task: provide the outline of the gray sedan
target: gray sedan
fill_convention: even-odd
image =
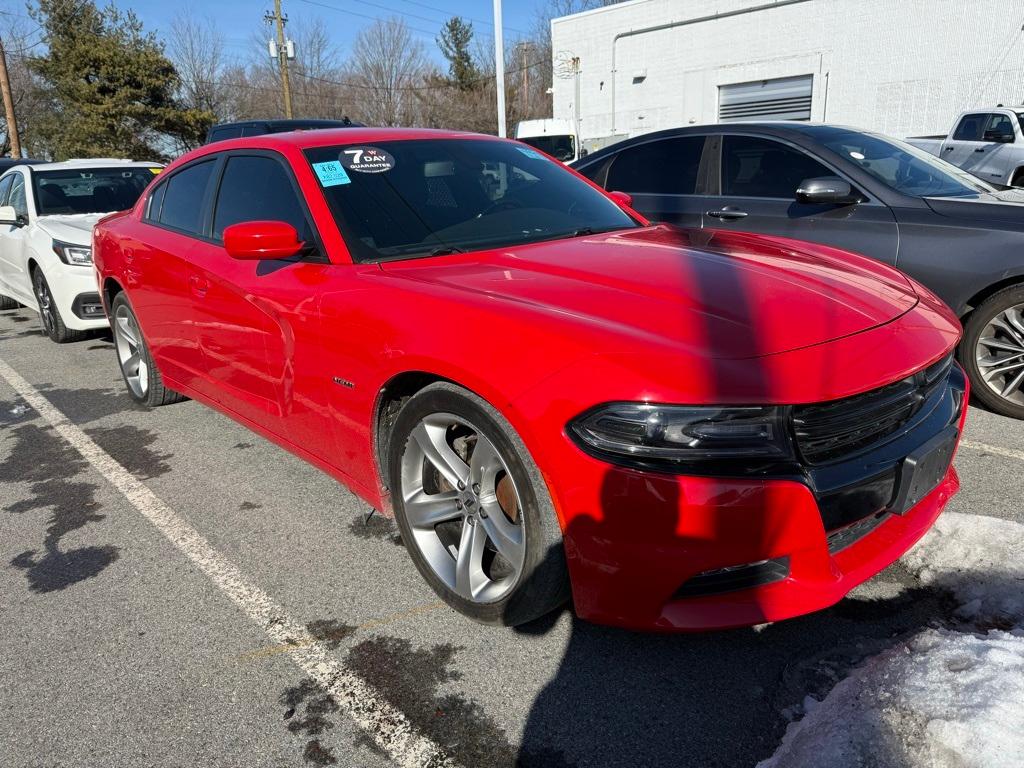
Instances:
[[[741,123],[666,130],[615,144],[576,163],[574,168],[608,190],[629,193],[634,207],[649,218],[692,228],[719,228],[776,235],[822,243],[861,253],[898,267],[930,288],[955,310],[966,327],[959,354],[978,399],[997,412],[1024,420],[1024,191],[993,186],[904,142],[845,127],[796,123]]]

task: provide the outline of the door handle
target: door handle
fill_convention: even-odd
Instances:
[[[706,215],[723,220],[737,220],[742,219],[748,216],[747,212],[734,208],[729,207],[719,210],[711,211],[707,211]]]
[[[983,148],[976,148],[974,151],[974,152],[981,153],[985,152],[985,149]]]
[[[943,151],[947,151],[945,152],[951,151],[955,148],[951,146],[946,146],[948,147],[944,147]]]
[[[209,288],[209,281],[196,275],[189,275],[189,281],[190,287],[193,294],[201,298],[205,296]]]

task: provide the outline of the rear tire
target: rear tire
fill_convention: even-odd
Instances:
[[[85,339],[89,335],[88,331],[68,329],[65,325],[41,268],[37,266],[32,272],[32,278],[33,288],[37,303],[43,334],[55,342],[60,344],[79,341]]]
[[[958,351],[958,357],[970,380],[972,392],[980,402],[997,413],[1019,419],[1024,419],[1024,285],[1016,285],[999,291],[980,304],[971,314],[965,326],[965,332]]]
[[[149,407],[156,407],[182,401],[188,398],[164,386],[160,373],[153,361],[136,316],[124,293],[117,293],[111,304],[111,326],[120,369],[130,396],[136,402]]]
[[[389,439],[387,476],[396,517],[407,550],[424,579],[445,602],[467,617],[485,624],[514,626],[536,619],[562,605],[569,598],[569,582],[560,527],[543,478],[518,435],[500,413],[476,395],[449,383],[435,383],[415,394],[400,411]]]

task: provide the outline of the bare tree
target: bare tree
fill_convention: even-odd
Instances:
[[[3,37],[14,106],[23,151],[30,157],[46,158],[50,156],[49,148],[36,127],[49,115],[51,105],[38,79],[28,67],[28,57],[42,41],[40,30],[33,30],[17,16],[2,16],[5,23]],[[0,109],[0,129],[3,135],[0,144],[0,157],[10,153],[10,144],[5,116]]]
[[[409,125],[415,123],[420,102],[416,97],[416,92],[424,87],[423,78],[427,69],[425,49],[422,43],[414,39],[404,22],[397,17],[377,22],[361,31],[355,41],[351,54],[352,62],[348,77],[359,117],[370,124],[385,126]]]
[[[223,55],[224,40],[213,19],[198,20],[192,12],[182,11],[172,22],[168,44],[168,52],[181,80],[179,98],[185,106],[212,112],[220,119],[228,115],[231,98],[230,90],[221,82],[225,66]]]

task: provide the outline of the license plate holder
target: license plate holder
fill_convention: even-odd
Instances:
[[[954,425],[935,436],[915,450],[904,459],[898,471],[895,496],[890,510],[897,514],[903,515],[917,504],[940,483],[947,471],[957,444],[959,429]]]

